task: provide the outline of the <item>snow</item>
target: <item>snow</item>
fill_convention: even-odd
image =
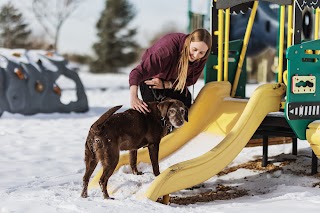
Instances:
[[[311,164],[311,149],[307,141],[298,140],[298,156],[291,155],[292,144],[285,144],[269,146],[269,160],[276,163],[284,159],[292,159],[296,160],[285,166],[280,171],[270,172],[256,171],[242,168],[222,176],[215,176],[193,190],[182,190],[172,194],[176,196],[191,196],[207,190],[213,189],[219,184],[234,186],[248,191],[248,195],[230,200],[217,200],[212,202],[183,205],[174,204],[166,205],[151,201],[142,196],[154,179],[151,166],[142,162],[137,166],[144,174],[140,176],[132,175],[129,166],[122,166],[109,180],[109,191],[116,200],[104,200],[100,189],[93,189],[88,191],[89,197],[85,199],[80,197],[82,186],[82,178],[85,168],[84,161],[84,145],[88,130],[92,123],[109,108],[121,104],[124,110],[129,108],[128,69],[121,74],[104,74],[94,75],[87,72],[78,73],[86,89],[90,110],[85,113],[76,113],[64,114],[56,113],[27,116],[5,112],[0,119],[0,137],[1,141],[0,160],[0,213],[27,212],[67,213],[72,212],[133,212],[152,212],[156,213],[171,212],[177,213],[216,212],[302,212],[315,212],[319,210],[320,200],[320,189],[312,184],[320,182],[319,175],[310,176]],[[203,154],[214,147],[222,138],[202,133],[188,143],[179,151],[160,162],[161,171],[174,164]],[[235,166],[250,161],[261,159],[262,147],[245,148],[228,167]],[[73,98],[75,91],[70,88],[70,82],[61,79],[59,85],[63,90],[64,99]],[[257,85],[247,85],[247,94],[251,95]],[[196,95],[203,85],[203,81],[199,80],[195,87]]]
[[[27,64],[30,63],[36,67],[39,72],[41,72],[41,70],[36,62],[41,59],[43,66],[44,66],[49,70],[53,72],[57,72],[58,68],[49,61],[48,57],[49,57],[53,60],[58,61],[63,61],[64,59],[63,57],[59,55],[49,51],[39,50],[28,50],[28,51],[24,49],[14,49],[0,48],[0,67],[6,68],[7,66],[7,60],[10,60],[16,63],[23,63]],[[50,56],[47,55],[50,54]]]

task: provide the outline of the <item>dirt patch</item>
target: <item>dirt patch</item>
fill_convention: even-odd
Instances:
[[[222,176],[235,171],[241,168],[246,169],[258,171],[274,172],[278,170],[282,170],[282,167],[287,165],[296,160],[294,159],[287,159],[281,162],[280,162],[279,166],[277,166],[273,164],[269,164],[265,167],[262,167],[262,161],[260,160],[251,161],[237,166],[227,168],[217,174],[218,176]]]
[[[227,186],[219,184],[214,189],[209,189],[208,191],[200,193],[196,195],[190,196],[170,196],[169,202],[180,205],[186,205],[193,204],[199,202],[209,202],[217,200],[228,200],[237,198],[248,195],[248,191],[247,190],[236,188],[238,187]],[[249,162],[236,166],[227,168],[217,174],[218,176],[222,176],[235,171],[241,168],[246,169],[258,171],[264,171],[268,173],[272,173],[279,170],[282,170],[284,166],[289,165],[290,163],[295,161],[295,159],[282,159],[282,162],[279,162],[279,159],[277,159],[278,165],[275,165],[271,163],[266,166],[267,167],[262,167],[262,160],[257,160]],[[192,190],[201,188],[205,188],[204,183],[187,189],[185,190]],[[159,197],[158,202],[160,202],[163,200]],[[320,186],[320,181],[318,186]]]
[[[233,199],[247,195],[249,194],[246,190],[242,190],[238,189],[235,187],[226,186],[222,185],[218,185],[215,190],[210,190],[206,192],[198,194],[193,196],[183,197],[174,196],[170,197],[170,203],[173,203],[181,205],[186,205],[193,204],[199,202],[209,202],[217,200],[228,200]]]

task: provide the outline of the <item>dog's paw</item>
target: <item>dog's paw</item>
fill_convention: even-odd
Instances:
[[[135,175],[143,175],[143,172],[135,171],[131,172]]]
[[[133,169],[132,174],[137,175],[143,175],[143,173],[138,171],[139,170],[134,170]]]
[[[137,175],[143,175],[143,174],[141,171],[140,173],[136,166],[135,167],[131,167],[131,170],[132,174]]]
[[[104,196],[104,199],[109,200],[115,200],[115,198],[108,196]]]
[[[82,192],[81,195],[82,198],[87,198],[88,196],[87,192]]]
[[[137,172],[136,175],[143,175],[143,172]]]

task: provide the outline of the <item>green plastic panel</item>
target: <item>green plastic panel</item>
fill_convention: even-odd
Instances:
[[[319,112],[320,100],[320,86],[318,82],[320,81],[320,40],[302,42],[301,44],[291,46],[287,49],[288,69],[288,74],[287,97],[285,109],[286,118],[289,124],[296,134],[301,139],[306,139],[306,130],[309,123],[315,120],[319,120],[320,118]]]
[[[234,80],[237,68],[241,50],[243,42],[243,40],[237,40],[229,42],[229,62],[228,66],[229,66],[228,80],[232,85]],[[210,54],[207,62],[205,68],[204,78],[205,82],[206,83],[214,81],[217,81],[217,70],[213,68],[213,67],[217,65],[217,55],[214,55]],[[246,78],[246,60],[244,60],[239,80],[238,85],[235,96],[241,98],[245,98]]]

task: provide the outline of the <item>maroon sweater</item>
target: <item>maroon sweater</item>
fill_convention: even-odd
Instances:
[[[172,83],[177,79],[178,73],[178,63],[180,54],[187,36],[187,34],[179,33],[171,33],[161,38],[154,44],[146,50],[142,57],[140,64],[132,70],[129,76],[129,86],[138,85],[142,82],[148,79],[153,78],[159,78],[166,81],[171,81]],[[206,60],[202,60],[189,63],[186,84],[188,86],[195,84],[199,77],[205,65]]]

